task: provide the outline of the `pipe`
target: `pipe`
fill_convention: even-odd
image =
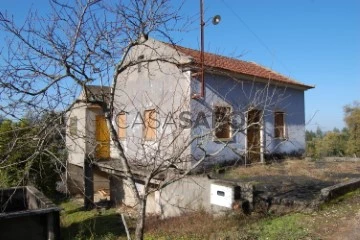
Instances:
[[[204,6],[203,0],[200,0],[200,23],[201,35],[200,33],[201,43],[200,59],[201,67],[201,90],[200,97],[203,98],[205,94],[205,90],[204,75],[204,28],[205,24],[204,19],[204,13],[203,4]]]

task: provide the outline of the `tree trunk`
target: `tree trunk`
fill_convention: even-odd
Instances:
[[[138,210],[138,215],[135,234],[135,239],[138,240],[143,240],[144,234],[145,219],[146,209],[146,205],[147,197],[145,194],[141,199],[141,204],[139,209]]]
[[[103,107],[103,109],[107,123],[107,124],[112,142],[113,141],[116,150],[119,155],[120,163],[121,161],[123,169],[126,179],[128,180],[129,186],[134,194],[138,205],[140,198],[139,193],[136,187],[134,177],[131,171],[129,162],[128,161],[125,155],[124,150],[117,137],[117,134],[113,124],[111,120],[112,119],[111,115],[107,111],[106,107]]]

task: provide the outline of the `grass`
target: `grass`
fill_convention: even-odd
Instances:
[[[199,212],[162,220],[155,217],[148,217],[146,221],[145,240],[172,240],[229,239],[240,239],[247,240],[258,239],[262,240],[293,239],[331,239],[332,235],[335,234],[339,226],[345,227],[360,210],[360,190],[357,190],[334,200],[322,206],[321,210],[311,213],[295,213],[279,216],[254,214],[248,216],[238,213],[222,217],[214,217],[204,212]],[[88,211],[84,211],[78,203],[72,201],[68,201],[61,204],[64,209],[61,215],[62,233],[63,239],[126,239],[124,229],[119,216],[114,209],[104,210],[100,213],[96,210]],[[134,220],[128,222],[132,232],[134,231]]]
[[[291,214],[283,216],[277,217],[262,220],[251,226],[250,230],[248,231],[248,235],[260,240],[264,239],[264,240],[293,239],[303,239],[309,235],[309,231],[303,223],[303,221],[306,216],[302,214]]]
[[[64,209],[61,213],[61,223],[62,229],[61,234],[63,239],[105,239],[109,240],[114,239],[118,239],[118,237],[125,236],[124,228],[121,220],[120,215],[115,212],[115,209],[104,210],[100,211],[95,210],[87,211],[84,210],[79,203],[72,201],[65,201],[60,206]]]
[[[146,220],[145,239],[150,240],[167,240],[178,239],[182,240],[213,239],[241,239],[245,240],[256,239],[272,240],[279,239],[331,239],[340,227],[351,230],[351,225],[354,221],[356,214],[360,214],[360,190],[358,190],[344,195],[321,206],[320,210],[312,213],[292,213],[281,216],[267,215],[254,213],[249,216],[246,216],[240,213],[235,213],[222,217],[215,217],[205,212],[196,212],[181,216],[162,220],[155,217],[148,217]],[[62,235],[63,239],[126,239],[125,232],[122,224],[120,215],[114,210],[116,209],[84,211],[79,203],[72,201],[66,201],[60,204],[63,209],[61,215]],[[131,232],[134,232],[135,220],[129,218],[128,223]]]
[[[161,239],[167,240],[176,239],[211,239],[211,236],[214,236],[214,233],[234,231],[234,233],[240,224],[247,224],[251,221],[255,221],[256,217],[249,218],[237,216],[215,217],[205,212],[198,212],[163,220],[159,219],[147,219],[146,236],[148,237],[145,239]]]

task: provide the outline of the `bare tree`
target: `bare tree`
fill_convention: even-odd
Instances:
[[[51,111],[60,111],[67,108],[76,98],[81,90],[86,88],[87,84],[96,84],[105,86],[116,85],[117,76],[128,68],[138,63],[130,62],[124,64],[123,60],[133,47],[143,43],[139,36],[146,36],[150,34],[161,34],[166,37],[178,20],[177,10],[172,7],[169,1],[158,0],[146,1],[107,2],[103,1],[77,1],[71,4],[54,0],[50,1],[51,15],[44,17],[39,15],[34,11],[30,13],[24,24],[18,26],[12,16],[6,13],[1,13],[0,23],[2,29],[7,35],[1,54],[1,94],[2,102],[0,109],[4,116],[14,119],[21,119],[25,110],[34,114],[38,114]],[[115,139],[115,128],[112,122],[114,112],[113,105],[114,93],[109,94],[110,104],[100,104],[106,117],[112,137],[131,188],[140,201],[141,197],[135,186],[129,162],[126,157],[120,142]],[[46,123],[43,130],[35,133],[33,137],[38,139],[36,155],[46,151],[43,146],[44,140],[42,134],[50,123]],[[135,237],[139,239],[143,237],[143,217],[140,217]],[[1,162],[6,168],[6,153]],[[26,161],[30,160],[34,156],[30,156]]]
[[[113,147],[116,152],[116,162],[120,164],[127,184],[135,196],[138,216],[135,235],[135,239],[143,239],[147,198],[152,193],[168,186],[196,170],[208,159],[216,156],[226,148],[230,148],[236,155],[245,156],[245,149],[231,148],[228,141],[218,140],[219,145],[215,150],[206,146],[221,129],[228,126],[234,112],[243,113],[239,118],[239,124],[232,128],[231,137],[246,133],[252,124],[257,125],[266,114],[267,110],[285,98],[279,99],[279,91],[285,90],[270,86],[269,82],[264,84],[252,83],[252,91],[245,93],[249,101],[238,109],[219,108],[215,122],[209,127],[200,127],[194,132],[190,132],[191,126],[180,127],[169,124],[165,127],[154,126],[149,123],[149,119],[157,120],[152,114],[161,115],[163,119],[158,123],[179,119],[181,113],[189,111],[191,90],[190,84],[185,88],[181,78],[170,79],[174,89],[161,89],[160,95],[143,89],[137,94],[131,93],[129,80],[134,72],[142,68],[145,75],[150,81],[155,78],[153,68],[170,78],[177,75],[171,71],[186,71],[186,65],[192,62],[188,59],[183,59],[174,46],[167,44],[175,51],[171,55],[161,52],[160,48],[148,41],[148,35],[159,36],[171,43],[170,32],[182,27],[177,24],[180,19],[178,12],[167,0],[120,1],[111,4],[105,1],[83,0],[70,4],[54,0],[49,2],[52,9],[51,15],[44,17],[32,12],[23,25],[16,25],[11,16],[4,13],[0,14],[0,26],[7,34],[6,44],[1,53],[0,85],[2,102],[0,109],[3,115],[18,119],[22,118],[25,109],[35,114],[53,111],[69,110],[68,106],[77,99],[81,90],[84,94],[84,102],[98,104],[105,117]],[[127,150],[118,136],[118,114],[125,111],[139,112],[140,127],[147,131],[156,131],[156,138],[149,141],[135,134],[129,136]],[[46,122],[43,127],[31,137],[38,139],[37,151],[33,154],[46,153],[53,156],[50,150],[43,147],[44,139],[43,132],[48,130],[53,122]],[[189,119],[194,123],[204,121],[214,115],[211,108],[204,111],[190,111]],[[264,114],[253,116],[257,119],[250,124],[244,124],[244,117],[253,109],[261,109]],[[137,189],[135,176],[140,169],[143,174],[143,190]],[[89,85],[93,84],[104,86],[103,91],[95,97]],[[151,103],[152,108],[148,120],[144,119],[144,102]],[[195,145],[198,152],[196,157],[189,155],[190,149]],[[140,51],[148,52],[144,58],[138,58]],[[152,183],[153,179],[162,179],[155,187]],[[6,157],[0,161],[6,167]],[[235,81],[237,86],[243,84]],[[104,90],[107,86],[111,91]],[[229,75],[232,80],[236,77]]]

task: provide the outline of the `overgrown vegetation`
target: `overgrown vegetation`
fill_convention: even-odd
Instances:
[[[61,233],[63,239],[105,239],[109,240],[117,238],[123,236],[125,240],[125,231],[119,215],[114,208],[106,210],[97,210],[85,211],[82,206],[82,204],[72,201],[67,201],[61,204],[63,210],[61,213],[61,223],[62,229]]]
[[[17,121],[9,119],[1,119],[0,124],[0,188],[12,187],[22,185],[33,185],[50,197],[54,196],[56,189],[56,183],[63,168],[65,160],[65,148],[63,139],[64,133],[64,128],[52,125],[47,125],[46,122],[50,122],[59,117],[57,114],[53,113],[37,117],[28,117]],[[39,133],[39,138],[43,138],[41,142],[36,138],[33,138],[35,133]]]
[[[319,127],[315,132],[311,131],[306,131],[307,152],[307,156],[316,159],[324,157],[333,156],[343,156],[360,157],[360,102],[355,102],[351,105],[346,105],[344,108],[344,119],[347,127],[343,128],[341,131],[335,127],[333,131],[331,131],[324,133]]]
[[[332,238],[338,229],[336,226],[341,225],[351,231],[353,226],[348,223],[357,223],[353,220],[360,211],[360,191],[358,190],[347,194],[324,205],[319,211],[307,214],[301,213],[294,213],[281,216],[271,215],[265,215],[254,213],[250,216],[245,216],[240,213],[234,213],[221,217],[214,217],[204,212],[193,213],[173,218],[163,220],[153,217],[147,219],[147,225],[145,233],[145,239],[152,240],[162,240],[181,239],[185,240],[208,239],[242,239],[246,240],[259,239],[275,240],[282,239],[313,239]],[[81,207],[80,203],[70,201],[62,204],[63,209],[61,219],[63,239],[126,239],[125,233],[122,226],[120,216],[116,213],[114,209],[85,211]],[[130,228],[134,227],[135,222],[130,220],[128,224]]]

